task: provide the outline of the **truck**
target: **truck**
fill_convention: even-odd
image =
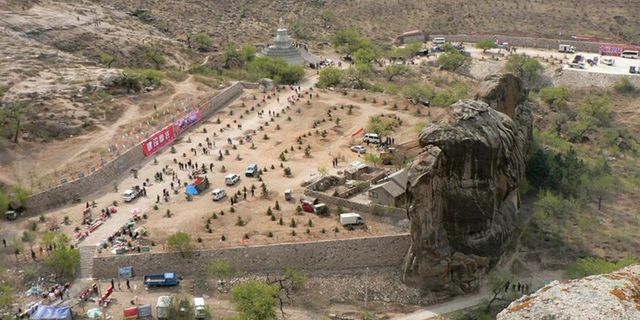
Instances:
[[[160,319],[168,319],[169,315],[169,309],[171,302],[171,297],[169,296],[160,296],[157,301],[156,308],[157,318]]]
[[[142,195],[142,189],[138,186],[137,185],[125,191],[124,191],[122,195],[124,202],[130,202],[134,200]]]
[[[174,286],[178,285],[180,281],[179,281],[178,277],[175,273],[170,272],[162,274],[144,275],[143,280],[144,285],[148,287],[159,287]]]
[[[343,213],[341,214],[340,215],[340,222],[342,226],[346,227],[351,230],[355,227],[359,226],[363,226],[365,224],[364,220],[359,214],[355,213]]]
[[[559,52],[566,53],[575,53],[575,47],[570,45],[564,44],[560,44],[559,47]]]
[[[205,302],[203,298],[201,297],[196,297],[195,296],[194,301],[195,319],[203,319],[207,318],[207,312]]]

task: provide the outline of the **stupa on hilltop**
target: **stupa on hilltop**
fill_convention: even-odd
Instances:
[[[303,57],[303,51],[308,55],[304,48],[300,48],[294,44],[289,36],[282,17],[280,17],[279,26],[277,30],[277,34],[273,44],[268,46],[263,50],[263,54],[269,57],[283,59],[289,64],[295,65],[299,65],[303,64],[307,61],[311,63],[317,63],[317,61],[308,61],[309,60],[316,60]]]

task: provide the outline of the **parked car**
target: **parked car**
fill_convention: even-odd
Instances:
[[[258,171],[258,167],[257,164],[250,164],[247,168],[245,172],[245,176],[248,177],[252,177],[256,175]]]
[[[360,145],[355,145],[350,148],[352,151],[357,153],[362,154],[366,153],[366,148]]]
[[[363,141],[366,142],[377,144],[378,144],[382,141],[381,140],[378,134],[374,133],[365,133],[364,136]]]
[[[615,64],[615,60],[613,58],[605,57],[601,59],[602,64],[608,65],[609,66],[613,66]]]
[[[220,188],[217,188],[212,191],[213,201],[219,201],[225,198],[226,197],[226,193],[224,189]]]
[[[579,69],[585,69],[585,64],[583,63],[570,63],[569,66],[570,68]]]
[[[240,181],[240,177],[238,174],[232,173],[233,174],[228,174],[225,178],[225,183],[227,186],[231,186],[234,185]]]

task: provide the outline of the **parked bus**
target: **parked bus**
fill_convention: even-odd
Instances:
[[[639,55],[639,51],[635,50],[624,50],[621,55],[621,57],[626,58],[634,59],[638,59]]]

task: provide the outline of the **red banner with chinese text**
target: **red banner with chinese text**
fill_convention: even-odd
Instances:
[[[175,133],[173,124],[166,127],[155,133],[144,141],[142,144],[143,150],[144,155],[147,157],[155,153],[160,150],[165,146],[175,140]]]

